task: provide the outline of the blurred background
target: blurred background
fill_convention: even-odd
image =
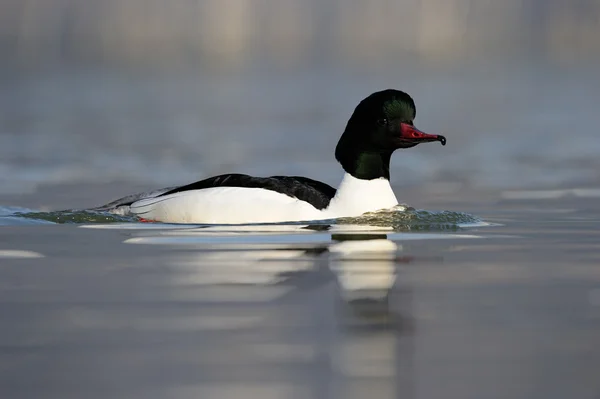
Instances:
[[[600,183],[600,142],[597,131],[600,96],[600,0],[370,0],[0,0],[0,194],[12,205],[79,207],[99,205],[133,190],[182,184],[218,173],[241,172],[262,175],[285,174],[305,175],[337,185],[343,173],[333,158],[333,149],[355,105],[370,93],[387,87],[408,91],[417,103],[417,126],[426,131],[447,135],[448,146],[426,145],[397,153],[392,162],[392,182],[397,188],[428,187],[431,193],[455,194],[513,189],[590,187]]]
[[[0,0],[0,226],[0,274],[0,398],[30,398],[321,398],[599,398],[600,298],[599,254],[600,138],[600,0]],[[390,175],[399,200],[420,209],[462,211],[501,225],[455,231],[456,213],[421,212],[429,220],[444,220],[437,232],[417,216],[414,231],[350,234],[354,225],[311,230],[286,226],[180,229],[137,223],[42,227],[39,220],[12,217],[14,206],[40,210],[94,207],[139,191],[187,183],[220,173],[239,172],[260,175],[299,174],[337,185],[344,173],[334,159],[333,150],[356,104],[368,94],[389,87],[410,92],[417,104],[416,126],[427,132],[445,134],[449,144],[431,143],[395,153]],[[378,286],[391,289],[388,302],[353,296],[351,289],[372,294]],[[385,326],[392,314],[399,325]],[[567,193],[560,201],[544,201]]]

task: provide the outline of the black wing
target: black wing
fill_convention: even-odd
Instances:
[[[309,203],[319,210],[324,209],[329,205],[330,201],[335,195],[336,189],[324,183],[304,177],[294,176],[283,176],[257,177],[241,174],[224,174],[172,189],[161,194],[158,197],[184,191],[205,189],[216,187],[231,187],[260,188],[278,192]]]

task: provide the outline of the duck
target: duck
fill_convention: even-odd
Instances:
[[[357,217],[366,213],[393,208],[399,204],[390,184],[390,159],[395,150],[412,148],[422,143],[437,142],[446,145],[446,138],[442,135],[425,133],[415,127],[416,106],[412,97],[402,90],[387,89],[370,94],[356,106],[335,148],[335,157],[345,173],[337,189],[323,182],[300,176],[281,176],[259,177],[236,173],[218,175],[188,184],[127,196],[92,210],[136,217],[141,221],[181,224],[247,224],[328,220],[344,217]]]

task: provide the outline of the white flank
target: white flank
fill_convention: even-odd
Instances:
[[[159,197],[143,199],[133,203],[130,208],[131,213],[141,218],[169,223],[200,223],[223,224],[265,223],[319,220],[342,217],[359,216],[364,213],[395,207],[398,202],[387,179],[362,180],[346,174],[328,208],[320,211],[308,203],[274,191],[257,188],[219,187],[181,192]]]
[[[321,212],[308,203],[274,191],[255,188],[225,187],[217,187],[205,189],[185,191],[156,198],[143,199],[132,204],[130,208],[131,213],[145,219],[171,223],[200,223],[229,224],[252,223],[265,223],[287,221],[311,220],[319,218]]]

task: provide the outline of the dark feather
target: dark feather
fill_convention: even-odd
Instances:
[[[304,177],[294,176],[283,176],[257,177],[241,174],[224,174],[176,188],[158,195],[163,196],[179,192],[193,190],[198,190],[217,187],[230,187],[259,188],[274,191],[309,203],[319,210],[324,209],[328,206],[330,201],[335,195],[336,189],[324,183]]]

